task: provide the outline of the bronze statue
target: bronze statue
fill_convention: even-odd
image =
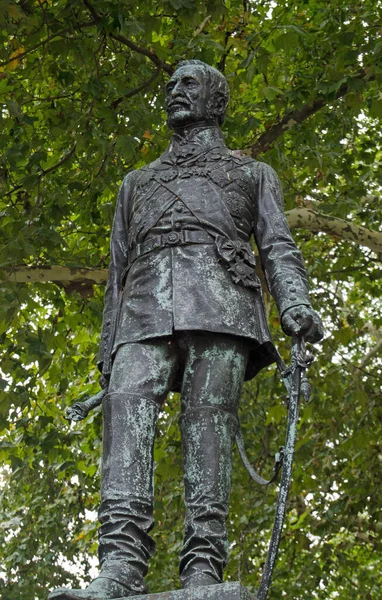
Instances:
[[[180,558],[181,587],[221,584],[228,551],[226,524],[230,492],[232,444],[238,428],[237,412],[243,381],[254,377],[259,370],[276,361],[276,353],[266,321],[261,286],[255,271],[255,259],[249,240],[254,235],[268,286],[277,304],[283,329],[289,335],[303,335],[308,342],[322,339],[322,324],[310,303],[305,269],[283,214],[281,189],[278,177],[270,166],[227,149],[220,130],[229,98],[227,81],[219,71],[197,60],[181,62],[165,88],[168,124],[174,133],[168,148],[156,161],[126,176],[119,192],[111,240],[111,259],[107,286],[99,362],[105,394],[102,400],[104,426],[99,541],[100,575],[84,590],[57,590],[50,595],[51,600],[105,600],[148,593],[144,579],[155,545],[149,533],[153,526],[153,448],[157,418],[169,391],[181,391],[181,425],[186,509],[184,543]]]

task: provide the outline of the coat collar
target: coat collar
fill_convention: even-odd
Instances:
[[[161,157],[161,162],[176,164],[191,161],[213,149],[218,148],[224,149],[226,148],[221,130],[215,126],[206,126],[204,127],[197,127],[187,130],[182,134],[175,133],[172,137],[168,147]]]

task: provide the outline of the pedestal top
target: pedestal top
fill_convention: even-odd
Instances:
[[[159,593],[129,597],[120,598],[116,600],[132,600],[135,598],[141,600],[255,600],[255,596],[252,594],[238,582],[230,582],[217,585],[195,587],[183,590],[177,590]]]

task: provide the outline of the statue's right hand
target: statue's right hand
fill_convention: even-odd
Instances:
[[[318,313],[311,308],[305,305],[299,305],[287,309],[284,313],[281,320],[282,327],[285,333],[290,336],[303,336],[307,342],[314,343],[320,341],[324,335],[324,330],[322,322]]]

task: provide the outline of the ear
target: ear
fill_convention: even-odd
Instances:
[[[219,95],[217,97],[216,95],[214,101],[215,99],[214,105],[215,103],[216,112],[219,114],[223,114],[225,110],[225,101],[223,97]]]
[[[218,122],[219,117],[223,117],[225,110],[225,101],[223,97],[219,94],[215,93],[208,101],[208,108],[207,106],[209,116]]]

